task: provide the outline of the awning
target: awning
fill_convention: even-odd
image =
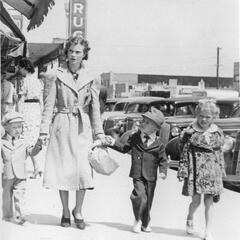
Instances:
[[[26,51],[26,41],[24,36],[19,29],[12,19],[9,14],[4,7],[2,3],[2,1],[0,1],[0,10],[1,8],[0,15],[0,20],[2,24],[1,27],[0,31],[1,45],[1,54],[2,58],[6,57],[8,54],[12,53],[17,50],[21,47],[21,51],[15,52],[15,55],[24,55],[25,57]]]
[[[30,22],[27,28],[28,31],[35,28],[36,26],[39,27],[43,21],[45,16],[48,14],[48,10],[49,8],[51,9],[54,4],[54,0],[2,0],[12,7],[21,13],[30,20]]]
[[[28,47],[29,59],[33,62],[35,66],[41,63],[42,64],[47,63],[59,57],[60,52],[63,48],[63,43],[28,43]]]

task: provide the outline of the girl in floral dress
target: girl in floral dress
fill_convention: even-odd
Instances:
[[[196,109],[196,119],[184,132],[181,139],[182,149],[181,157],[179,165],[178,175],[179,181],[184,180],[182,195],[183,195],[192,197],[192,201],[189,206],[189,210],[187,216],[186,231],[190,234],[194,233],[193,226],[193,220],[194,214],[201,202],[201,194],[204,198],[205,212],[205,220],[206,228],[204,238],[206,240],[213,240],[210,230],[212,221],[213,209],[213,200],[222,193],[223,188],[222,177],[225,176],[224,161],[222,149],[223,143],[223,133],[213,122],[219,114],[219,109],[216,105],[213,100],[205,99],[200,101]]]

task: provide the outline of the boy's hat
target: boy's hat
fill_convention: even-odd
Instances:
[[[156,125],[160,128],[163,123],[165,122],[165,118],[162,112],[159,110],[153,107],[150,108],[152,109],[147,112],[141,115],[144,117],[146,117],[153,121]]]
[[[24,122],[24,119],[22,114],[18,112],[12,111],[8,113],[3,117],[2,124],[5,125],[10,123],[19,122]]]

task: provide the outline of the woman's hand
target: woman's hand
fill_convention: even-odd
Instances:
[[[101,137],[96,139],[93,144],[93,149],[94,147],[98,147],[105,146],[103,147],[109,146],[113,146],[115,142],[115,139],[108,135],[103,135],[105,136],[101,138]]]
[[[98,142],[100,141],[102,146],[107,146],[111,144],[109,141],[110,141],[108,136],[107,136],[104,134],[98,134],[96,138],[97,138]]]

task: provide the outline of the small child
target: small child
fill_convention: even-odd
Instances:
[[[182,193],[185,196],[190,196],[192,200],[189,206],[188,211],[186,225],[186,233],[191,234],[195,233],[193,222],[195,213],[201,203],[201,199],[203,196],[205,208],[204,210],[205,218],[205,224],[206,226],[204,236],[204,240],[213,240],[213,237],[211,233],[211,228],[213,216],[213,202],[218,199],[223,190],[223,177],[226,176],[224,165],[224,160],[223,151],[227,146],[224,147],[224,138],[222,130],[218,126],[214,124],[215,119],[219,116],[219,109],[214,100],[212,99],[201,99],[196,109],[196,120],[185,129],[181,139],[181,155],[178,172],[178,177],[180,181],[184,181]]]
[[[35,146],[27,146],[23,138],[20,137],[22,133],[23,129],[23,123],[24,121],[22,115],[17,112],[13,111],[8,113],[4,116],[2,124],[5,129],[5,133],[2,138],[1,145],[1,156],[3,163],[3,175],[2,182],[3,188],[2,197],[3,203],[2,207],[3,213],[3,220],[10,221],[14,218],[13,203],[14,202],[15,209],[15,214],[17,223],[21,225],[26,222],[25,215],[25,203],[26,181],[27,175],[26,171],[25,162],[28,156],[34,156],[42,149],[41,145],[38,141]]]
[[[133,178],[133,184],[134,188],[130,197],[132,204],[135,220],[132,231],[138,233],[142,231],[147,232],[151,232],[151,228],[149,227],[150,217],[150,211],[152,204],[157,178],[157,170],[159,166],[159,176],[163,179],[165,179],[167,175],[167,160],[165,152],[165,147],[157,133],[158,133],[165,120],[164,116],[161,111],[152,107],[151,111],[147,112],[143,115],[143,120],[141,123],[137,132],[131,132],[126,140],[126,133],[124,136],[125,139],[113,140],[111,144],[110,144],[112,148],[123,153],[128,153],[131,149],[131,155],[132,163],[129,177]],[[110,141],[111,137],[108,136]]]

